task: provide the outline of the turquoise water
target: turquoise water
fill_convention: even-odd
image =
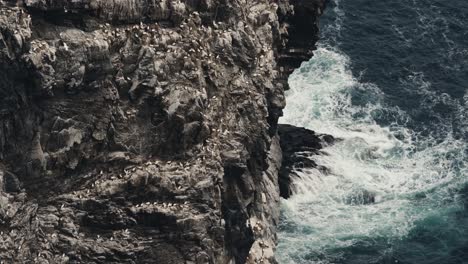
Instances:
[[[327,133],[344,140],[324,149],[325,155],[310,157],[318,163],[331,169],[326,173],[313,169],[303,172],[294,181],[295,194],[289,200],[283,200],[277,257],[280,263],[432,263],[437,264],[468,263],[468,73],[468,2],[455,0],[449,3],[432,0],[394,1],[334,0],[330,4],[322,21],[322,39],[314,56],[289,78],[291,89],[287,94],[287,106],[280,122],[306,127],[321,133]],[[369,193],[375,197],[375,202],[367,205],[365,197]]]

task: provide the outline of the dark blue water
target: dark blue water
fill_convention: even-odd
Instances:
[[[295,196],[283,202],[278,255],[279,263],[390,263],[445,264],[468,263],[468,12],[468,0],[441,1],[433,0],[332,0],[321,22],[322,38],[314,57],[291,76],[285,116],[280,122],[303,126],[324,133],[329,133],[345,140],[325,149],[328,155],[310,157],[319,164],[330,167],[330,173],[314,170],[300,173],[301,177],[295,180]],[[375,203],[367,204],[365,197],[368,193],[375,197]]]
[[[400,1],[388,1],[349,0],[340,2],[344,14],[342,28],[337,34],[324,30],[324,42],[337,47],[351,58],[352,63],[351,68],[356,75],[362,73],[362,81],[375,83],[386,95],[386,102],[391,105],[396,105],[411,115],[415,122],[411,128],[426,129],[430,123],[451,122],[456,112],[457,101],[462,104],[468,88],[468,1],[460,0],[440,1],[428,0]],[[415,82],[426,82],[429,86],[427,90],[434,93],[435,97],[444,97],[439,100],[432,98],[423,98],[428,93],[415,87]],[[458,127],[464,123],[453,122],[454,127],[452,131],[458,137],[468,137],[467,130]],[[323,21],[324,28],[333,23],[333,10]]]

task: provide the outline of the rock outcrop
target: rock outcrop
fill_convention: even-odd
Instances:
[[[280,0],[275,2],[264,0],[73,0],[0,1],[0,260],[4,263],[274,263],[279,195],[278,175],[282,158],[276,124],[283,108],[288,73],[311,55],[317,36],[317,18],[324,8],[324,0]]]
[[[296,127],[292,125],[281,124],[278,128],[278,133],[280,137],[280,148],[281,146],[283,156],[282,163],[279,174],[279,185],[281,198],[282,197],[286,199],[290,197],[293,192],[291,183],[294,178],[300,176],[296,173],[305,169],[316,168],[326,172],[327,168],[316,164],[310,157],[314,155],[321,155],[325,154],[320,151],[325,146],[333,144],[336,140],[331,135],[321,134],[317,134],[313,131],[302,127]]]

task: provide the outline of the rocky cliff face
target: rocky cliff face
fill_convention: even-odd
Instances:
[[[323,10],[324,0],[248,0],[73,0],[0,1],[0,260],[4,263],[274,263],[279,196],[278,173],[281,163],[281,151],[277,134],[277,121],[285,104],[283,95],[288,74],[302,61],[310,56],[317,36],[317,18]]]

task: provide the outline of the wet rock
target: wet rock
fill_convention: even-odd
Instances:
[[[283,154],[282,164],[279,176],[279,184],[281,196],[284,198],[289,198],[292,193],[290,188],[293,177],[299,177],[296,172],[309,168],[317,168],[326,172],[327,169],[317,165],[310,157],[313,155],[319,155],[320,151],[324,146],[332,144],[335,140],[331,135],[319,135],[312,131],[305,128],[282,124],[278,126],[278,133],[280,137],[281,147]]]
[[[346,196],[344,200],[345,204],[356,205],[363,205],[372,204],[376,202],[376,194],[373,192],[363,189],[361,189],[354,191],[353,194]]]

